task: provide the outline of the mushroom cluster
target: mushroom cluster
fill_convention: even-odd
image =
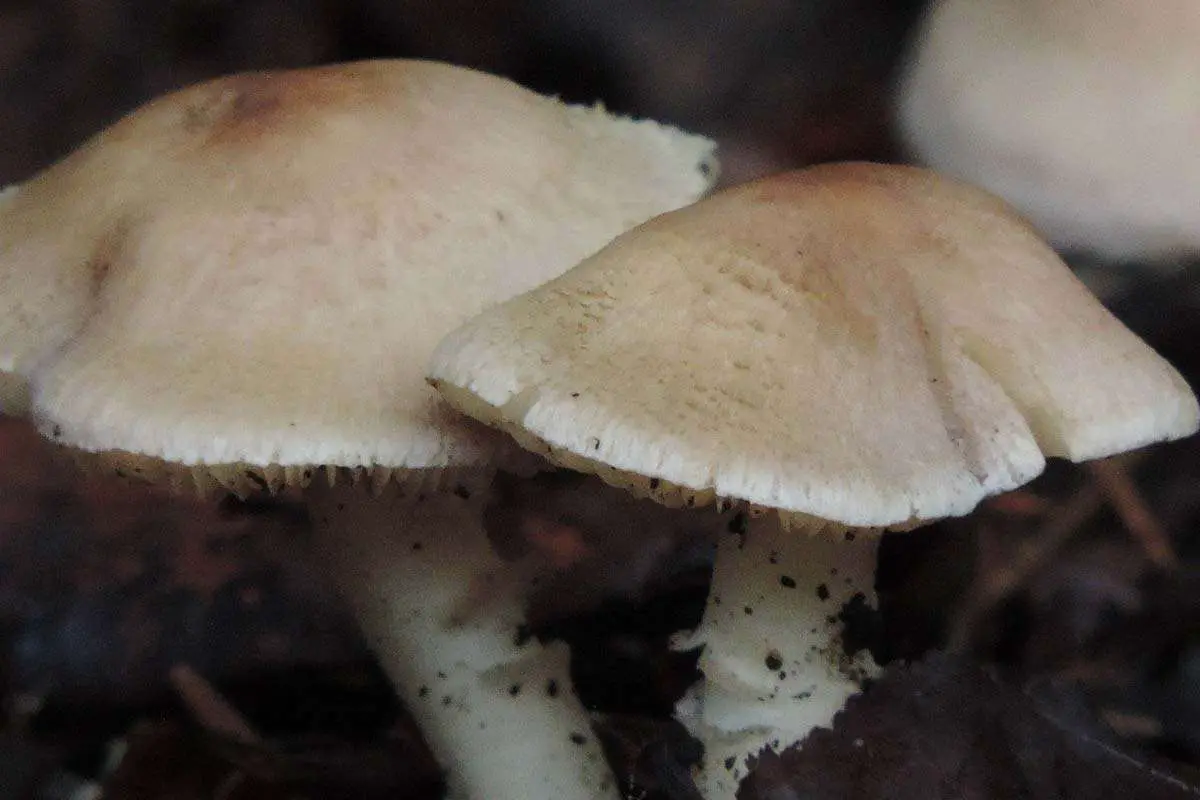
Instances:
[[[702,792],[707,799],[731,798],[756,753],[788,747],[831,718],[875,667],[867,653],[849,654],[842,645],[844,606],[871,606],[877,534],[968,512],[983,498],[1021,485],[1041,472],[1047,456],[1083,461],[1195,432],[1199,413],[1196,398],[1178,373],[1103,308],[1031,228],[991,195],[916,168],[842,163],[781,175],[726,190],[634,229],[559,278],[483,313],[443,340],[430,363],[430,380],[453,405],[555,462],[672,505],[745,512],[719,546],[707,608],[699,629],[680,646],[704,645],[700,666],[705,678],[677,708],[679,717],[706,746]]]
[[[657,125],[564,105],[488,75],[428,62],[367,62],[297,71],[234,76],[163,97],[122,120],[61,162],[0,197],[0,387],[7,412],[28,411],[45,435],[109,469],[204,492],[298,491],[309,505],[319,549],[446,771],[452,798],[614,798],[619,793],[569,681],[566,647],[530,640],[521,624],[537,565],[501,557],[481,523],[496,470],[529,471],[551,461],[672,506],[706,507],[731,533],[720,540],[705,619],[678,647],[703,646],[703,679],[678,706],[678,716],[704,744],[703,796],[730,799],[757,752],[787,747],[830,719],[877,668],[868,654],[844,648],[846,609],[870,609],[878,533],[968,512],[983,498],[1029,481],[1051,457],[1085,460],[1196,431],[1200,409],[1182,377],[1101,307],[1030,228],[994,197],[919,169],[863,164],[828,165],[735,187],[698,202],[716,177],[712,142]]]
[[[373,646],[442,763],[452,797],[497,800],[616,797],[616,790],[584,710],[570,688],[566,646],[529,641],[520,628],[531,569],[494,553],[479,521],[490,475],[498,468],[522,469],[529,459],[491,432],[448,411],[422,379],[427,359],[439,337],[481,310],[563,272],[622,232],[657,214],[695,201],[716,179],[712,142],[673,129],[543,97],[497,77],[429,61],[378,61],[222,78],[165,96],[136,111],[0,199],[0,387],[7,412],[27,410],[45,435],[111,470],[202,492],[295,491],[308,496],[318,544]]]

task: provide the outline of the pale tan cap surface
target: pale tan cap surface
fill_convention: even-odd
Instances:
[[[44,431],[66,444],[92,451],[133,451],[184,464],[454,466],[485,460],[495,438],[457,420],[423,381],[423,366],[439,336],[484,307],[561,273],[631,226],[701,196],[715,177],[712,142],[653,123],[616,118],[597,108],[570,107],[493,76],[432,62],[372,62],[225,78],[171,94],[136,111],[24,186],[0,212],[0,368],[33,377],[35,415]]]
[[[1197,401],[1178,373],[1108,313],[1022,221],[985,193],[912,168],[848,164],[817,167],[733,188],[635,229],[566,275],[477,317],[443,341],[431,361],[430,378],[454,404],[571,467],[599,473],[611,482],[637,484],[694,503],[726,497],[855,526],[893,526],[967,512],[984,496],[1017,486],[1042,471],[1045,455],[1085,460],[1196,430]]]

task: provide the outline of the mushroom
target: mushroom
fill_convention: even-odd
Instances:
[[[662,126],[560,103],[493,76],[432,62],[380,61],[222,78],[155,100],[104,131],[62,161],[24,183],[0,210],[0,368],[30,383],[33,419],[48,437],[120,472],[201,490],[308,492],[318,540],[377,653],[441,759],[453,797],[516,800],[616,796],[586,714],[568,686],[565,646],[526,642],[518,629],[529,570],[492,554],[478,519],[490,471],[515,464],[516,447],[441,405],[421,374],[439,336],[484,307],[555,276],[631,226],[702,195],[715,177],[712,142]]]
[[[705,747],[703,796],[731,799],[754,754],[787,747],[830,719],[875,667],[867,654],[847,655],[841,643],[843,605],[870,606],[878,533],[969,512],[982,498],[1019,486],[1042,471],[1046,456],[1088,460],[1197,430],[1197,401],[1179,374],[1106,311],[1027,225],[994,197],[920,169],[866,164],[818,166],[729,189],[637,227],[561,277],[482,313],[442,341],[430,362],[429,379],[452,404],[556,462],[674,506],[715,506],[741,514],[719,546],[707,608],[699,628],[681,646],[703,644],[702,681],[676,709]]]
[[[1200,254],[1200,90],[1200,3],[1184,0],[1143,3],[1136,0],[936,0],[919,27],[900,86],[897,115],[901,132],[918,161],[994,192],[1015,205],[1060,249],[1090,251],[1108,259],[1163,259]]]

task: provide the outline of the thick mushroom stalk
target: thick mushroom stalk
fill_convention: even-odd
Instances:
[[[568,647],[561,642],[544,643],[523,634],[524,602],[534,575],[528,564],[501,560],[490,545],[482,524],[483,492],[413,495],[392,484],[371,502],[362,502],[361,487],[340,484],[334,487],[314,486],[307,490],[318,546],[376,654],[447,773],[448,797],[454,800],[529,800],[536,798],[595,800],[618,797],[616,786],[588,716],[571,687]]]
[[[677,643],[679,647],[704,646],[698,665],[704,676],[677,706],[677,717],[705,747],[704,758],[698,781],[704,798],[733,798],[751,758],[766,749],[779,751],[804,739],[813,728],[828,725],[850,697],[861,690],[863,679],[878,672],[868,652],[847,653],[843,639],[846,605],[875,606],[874,575],[879,536],[871,531],[848,531],[835,535],[785,529],[775,513],[749,521],[743,532],[723,536],[718,547],[706,610],[698,629]]]

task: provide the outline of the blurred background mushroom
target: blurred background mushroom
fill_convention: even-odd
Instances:
[[[72,478],[21,424],[0,418],[0,676],[7,715],[0,751],[7,797],[64,796],[117,762],[107,755],[128,744],[130,756],[108,781],[118,797],[205,796],[233,772],[242,777],[226,796],[268,797],[282,791],[328,796],[352,786],[359,798],[401,784],[436,797],[436,774],[330,592],[301,558],[305,523],[293,507],[227,502],[212,510],[144,491]],[[726,182],[832,158],[889,158],[899,153],[890,119],[902,54],[925,3],[915,0],[697,0],[683,7],[661,0],[590,3],[579,0],[251,0],[15,0],[0,8],[0,186],[24,179],[139,103],[171,88],[240,69],[291,66],[369,56],[424,56],[486,68],[543,91],[666,119],[721,139]],[[1146,756],[1172,757],[1171,769],[1200,761],[1197,666],[1200,662],[1200,446],[1193,439],[1105,465],[1124,490],[1104,493],[1097,475],[1055,463],[1027,491],[992,502],[938,536],[884,538],[879,578],[884,628],[868,632],[884,659],[918,657],[932,646],[948,646],[992,665],[1010,686],[1024,688],[1069,731]],[[609,742],[622,783],[633,797],[687,797],[684,765],[695,752],[663,719],[690,678],[691,661],[666,649],[667,634],[700,614],[706,579],[702,551],[664,549],[680,558],[649,573],[647,590],[610,602],[602,613],[556,620],[553,591],[536,615],[538,628],[570,640],[585,699],[606,712]],[[1095,259],[1097,273],[1116,286],[1107,302],[1196,384],[1200,371],[1200,285],[1185,273],[1158,275]],[[545,480],[506,497],[494,519],[538,518],[525,529],[566,552],[583,536],[612,536],[615,503],[600,486]],[[226,694],[270,744],[248,753],[196,733],[166,687],[164,666],[181,653]],[[760,796],[787,796],[787,782],[813,773],[798,767],[771,771]],[[883,771],[888,753],[874,752],[874,769]],[[946,738],[970,740],[970,725]]]
[[[935,0],[922,21],[907,59],[898,100],[898,117],[905,144],[922,162],[984,187],[1008,199],[1034,222],[1056,247],[1087,257],[1181,269],[1184,259],[1200,256],[1200,89],[1200,5],[1184,0],[1147,4],[1124,0]]]

